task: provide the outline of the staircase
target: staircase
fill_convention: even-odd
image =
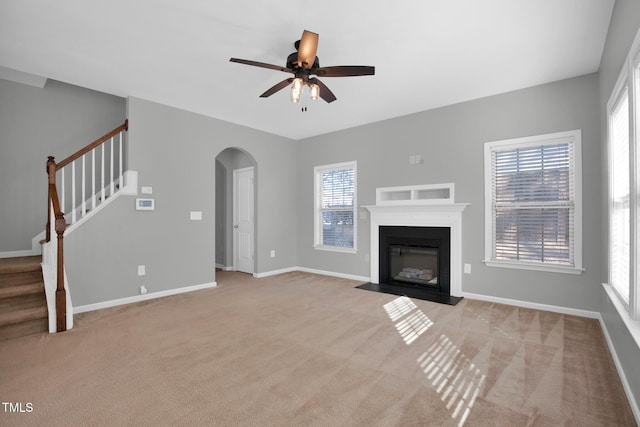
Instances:
[[[0,259],[0,341],[39,333],[48,332],[48,312],[40,256],[31,256],[27,257],[7,258]]]
[[[45,232],[45,240],[42,246],[42,269],[49,310],[49,332],[62,332],[73,327],[73,313],[64,264],[64,236],[94,215],[111,201],[115,200],[116,194],[137,194],[137,179],[131,179],[132,175],[124,170],[125,162],[124,136],[128,128],[128,119],[125,123],[57,163],[54,156],[49,156],[46,165],[48,188],[47,221]]]

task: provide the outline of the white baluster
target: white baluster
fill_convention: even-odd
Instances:
[[[96,205],[96,199],[95,178],[95,153],[96,149],[92,150],[91,172],[92,181],[91,192],[91,209],[95,211]]]
[[[86,214],[86,183],[85,185],[86,179],[86,172],[85,157],[83,154],[82,159],[82,181],[81,188],[82,186],[81,201],[81,217],[84,217]]]
[[[105,155],[104,144],[102,144],[101,147],[101,203],[104,203],[106,194],[105,193],[105,175],[104,171],[105,167],[105,163],[104,159]]]
[[[76,220],[76,169],[75,162],[74,160],[71,164],[72,178],[71,191],[71,195],[72,207],[71,205],[72,213],[72,217],[71,224],[75,224]]]
[[[110,194],[112,197],[115,191],[114,174],[114,137],[111,137],[110,142]]]
[[[124,188],[123,177],[123,135],[124,131],[121,131],[119,135],[119,178],[118,180],[120,189]]]

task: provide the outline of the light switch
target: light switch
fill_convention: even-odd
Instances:
[[[142,188],[141,186],[141,194],[153,194],[153,188],[151,187],[147,187],[143,186]]]
[[[464,264],[464,273],[469,274],[471,274],[471,264]]]
[[[190,220],[202,220],[202,212],[200,211],[191,211],[190,214]]]

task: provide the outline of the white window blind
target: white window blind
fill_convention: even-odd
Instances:
[[[528,138],[520,142],[516,140],[487,143],[488,169],[488,211],[490,232],[487,258],[489,262],[504,263],[508,266],[548,266],[581,270],[580,251],[576,251],[580,238],[576,220],[580,211],[576,196],[578,188],[576,166],[576,132],[570,132],[561,137],[557,134]]]
[[[355,233],[356,223],[355,219],[356,197],[356,167],[355,162],[315,167],[316,192],[315,239],[315,246],[323,248],[336,248],[355,249]]]
[[[611,161],[610,178],[610,283],[625,302],[629,304],[630,252],[630,178],[629,135],[629,103],[628,88],[624,86],[620,96],[609,114],[610,150]]]

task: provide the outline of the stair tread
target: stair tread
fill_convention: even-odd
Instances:
[[[34,283],[3,288],[0,288],[0,299],[5,298],[11,298],[19,296],[39,293],[44,291],[44,284],[41,282],[36,282]]]
[[[14,324],[0,325],[0,341],[3,341],[11,339],[19,338],[36,334],[48,333],[48,320],[45,318],[39,318]]]
[[[41,269],[41,265],[42,257],[38,255],[38,256],[15,257],[11,258],[0,258],[0,274],[8,274],[24,272],[36,271]]]
[[[36,307],[34,308],[30,308],[13,311],[8,312],[0,314],[0,325],[5,325],[14,324],[22,322],[41,318],[45,318],[49,315],[46,307]]]
[[[18,286],[27,285],[32,284],[38,282],[43,282],[43,276],[41,271],[34,271],[32,272],[22,273],[0,274],[0,288],[4,288]]]

